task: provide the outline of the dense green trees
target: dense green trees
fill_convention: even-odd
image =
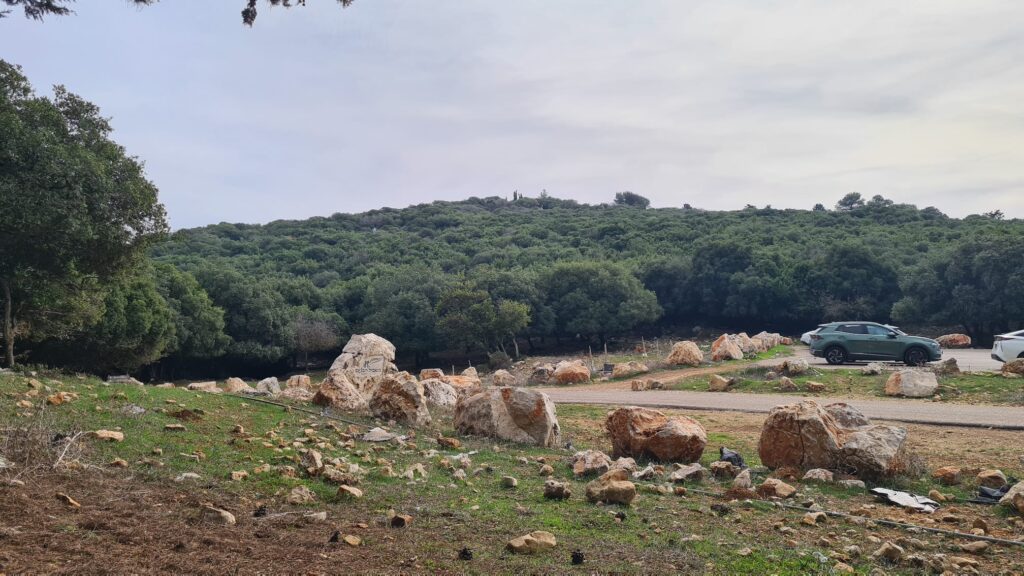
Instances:
[[[166,230],[163,207],[157,201],[157,190],[145,177],[141,164],[110,139],[111,128],[96,106],[57,86],[53,98],[38,97],[19,68],[0,60],[0,216],[0,297],[3,301],[2,331],[7,365],[13,365],[15,340],[21,336],[38,339],[65,335],[97,320],[99,315],[97,287],[101,289],[119,275],[137,265],[146,248]]]

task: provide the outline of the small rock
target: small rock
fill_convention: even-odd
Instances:
[[[57,493],[56,498],[63,503],[71,508],[76,509],[81,508],[81,504],[71,497],[66,494],[62,493]]]
[[[503,476],[501,481],[504,488],[516,488],[518,484],[518,480],[512,476]]]
[[[343,535],[342,539],[346,544],[350,546],[357,547],[361,545],[362,541],[360,537],[353,535]]]
[[[687,481],[698,482],[702,480],[706,471],[701,464],[696,463],[686,465],[676,464],[676,469],[669,475],[669,480],[673,482],[682,482]]]
[[[231,513],[225,510],[217,508],[211,505],[206,505],[203,509],[202,517],[204,521],[212,522],[224,525],[232,525],[236,524],[235,516]]]
[[[874,552],[872,556],[877,560],[883,560],[895,565],[899,563],[904,553],[904,549],[901,547],[890,542],[884,542],[880,548]]]
[[[987,469],[978,473],[976,479],[978,485],[996,489],[1000,488],[1007,483],[1007,479],[1005,475],[1002,471],[995,469]]]
[[[933,471],[932,478],[944,485],[949,486],[959,484],[961,481],[961,468],[954,466],[944,466]]]
[[[113,442],[122,442],[124,439],[124,433],[120,431],[104,430],[98,430],[91,433],[91,435],[98,439]]]
[[[551,479],[545,481],[543,492],[544,497],[548,499],[563,500],[571,497],[571,489],[567,483],[561,482]]]
[[[177,423],[173,423],[164,425],[164,430],[166,431],[179,432],[183,432],[187,430],[184,424]]]
[[[305,485],[301,485],[293,488],[289,493],[286,500],[289,504],[298,505],[308,504],[314,502],[316,498],[314,493]]]
[[[613,504],[630,505],[636,495],[636,488],[634,484],[626,479],[629,477],[627,470],[618,469],[607,472],[586,485],[586,499],[591,502],[603,502],[607,504]]]
[[[740,472],[735,478],[732,484],[733,488],[744,490],[752,490],[753,487],[750,470],[747,469]]]
[[[826,384],[821,383],[812,381],[808,381],[806,384],[806,388],[808,392],[823,392],[827,390]]]
[[[539,471],[540,476],[544,477],[548,477],[554,475],[554,470],[552,466],[547,464],[544,464]]]
[[[767,478],[756,490],[758,496],[765,499],[773,497],[782,498],[788,498],[792,496],[796,493],[796,489],[782,481],[774,478]]]
[[[197,480],[201,479],[201,475],[191,472],[186,472],[177,476],[174,480],[176,482],[183,482],[187,480]]]
[[[392,516],[390,520],[390,524],[391,528],[399,529],[408,527],[413,521],[413,517],[409,515],[403,514],[397,514]]]
[[[111,467],[124,468],[128,468],[128,462],[125,460],[120,458],[116,458],[107,465]]]
[[[506,548],[513,553],[526,554],[534,554],[541,551],[555,547],[557,542],[553,534],[545,531],[534,531],[529,534],[515,538],[509,541]]]
[[[709,464],[709,469],[713,477],[720,480],[734,479],[741,470],[730,462],[724,461],[716,461]]]
[[[362,498],[363,494],[362,490],[353,486],[347,485],[342,485],[338,487],[337,496],[341,497],[357,499]]]
[[[814,482],[831,483],[834,478],[833,472],[825,469],[817,468],[806,471],[802,479],[805,482],[813,481]]]
[[[960,549],[965,552],[978,555],[982,554],[989,548],[990,544],[985,541],[975,541],[969,543],[960,545]]]
[[[841,562],[837,562],[833,567],[833,572],[836,573],[855,574],[855,569],[848,564]]]
[[[849,489],[855,489],[866,490],[866,484],[862,480],[852,479],[847,479],[843,480],[836,481],[836,485]]]
[[[327,518],[327,513],[324,511],[317,512],[313,512],[302,515],[304,519],[309,522],[326,522]]]
[[[945,502],[945,497],[942,493],[935,489],[931,489],[928,493],[928,497],[936,502]]]
[[[809,512],[805,514],[801,520],[802,524],[810,526],[816,526],[820,523],[827,521],[827,515],[823,512],[817,511],[819,512]]]
[[[249,475],[247,471],[241,470],[239,471],[232,471],[229,475],[230,480],[235,481],[241,481],[246,479]]]

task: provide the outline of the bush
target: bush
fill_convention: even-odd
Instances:
[[[488,363],[491,370],[506,369],[510,368],[512,364],[512,361],[510,357],[507,353],[500,351],[489,353],[488,358]]]

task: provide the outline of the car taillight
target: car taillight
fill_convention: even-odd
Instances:
[[[817,334],[812,334],[811,336],[810,334],[810,339],[813,341],[821,340],[823,337],[821,335]]]
[[[1009,339],[1002,336],[995,336],[994,340],[995,342],[999,342],[1004,341]]]

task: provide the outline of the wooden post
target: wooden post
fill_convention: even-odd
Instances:
[[[592,351],[592,347],[588,345],[588,355],[590,362],[591,371],[594,371],[595,368],[593,358]]]

